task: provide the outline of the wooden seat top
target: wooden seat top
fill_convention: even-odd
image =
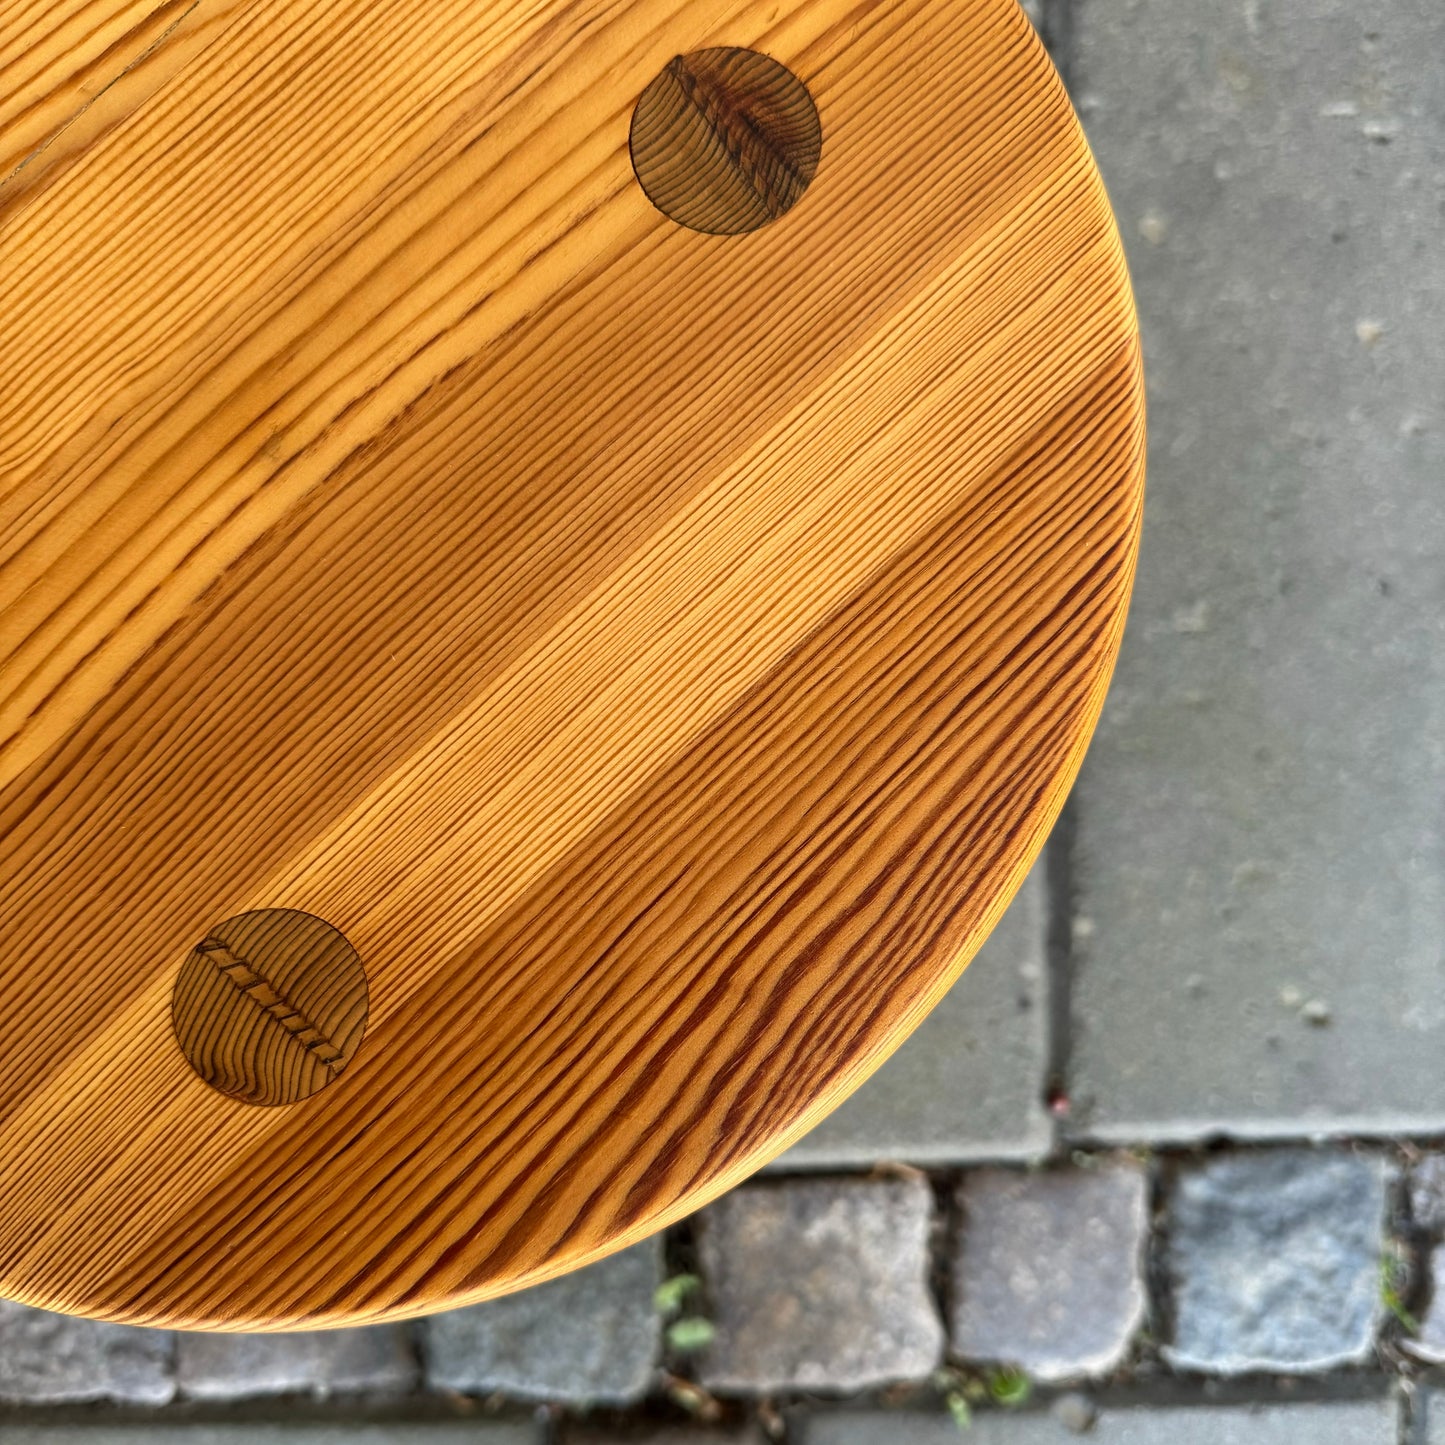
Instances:
[[[204,1328],[284,1328],[401,1319],[525,1286],[642,1238],[732,1186],[798,1137],[875,1069],[953,982],[1009,900],[1057,815],[1101,706],[1131,587],[1142,499],[1143,420],[1136,318],[1106,194],[1056,73],[1013,0],[13,0],[0,23],[0,1295],[101,1319]]]

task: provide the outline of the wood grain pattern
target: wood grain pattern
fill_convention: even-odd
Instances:
[[[716,0],[200,0],[187,11],[123,0],[21,0],[0,31],[0,721],[0,1294],[108,1319],[221,1328],[286,1328],[406,1317],[536,1282],[642,1237],[725,1190],[781,1150],[876,1068],[957,976],[1013,893],[1057,814],[1098,713],[1123,624],[1139,531],[1143,424],[1136,328],[1119,242],[1101,185],[1057,77],[1014,0]],[[366,965],[366,1039],[338,1079],[286,1108],[251,1108],[198,1078],[172,1031],[177,976],[222,919],[293,909],[338,928]],[[792,208],[747,235],[705,235],[658,212],[635,179],[628,139],[639,97],[674,59],[724,47],[770,55],[804,83],[820,116],[822,163]]]

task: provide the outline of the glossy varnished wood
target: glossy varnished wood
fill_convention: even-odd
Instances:
[[[954,980],[1011,896],[1057,814],[1096,719],[1124,620],[1142,501],[1142,412],[1133,306],[1107,200],[1057,78],[1013,0],[587,0],[194,0],[18,0],[0,19],[0,1294],[109,1319],[215,1327],[295,1326],[407,1317],[543,1279],[645,1235],[726,1189],[787,1145],[873,1070]],[[654,206],[637,179],[668,144],[709,148],[727,163],[705,186],[661,161],[684,225]],[[784,65],[817,108],[816,162],[797,93],[692,57],[749,51]],[[663,76],[652,130],[633,133],[638,99]],[[280,934],[227,931],[272,909]]]

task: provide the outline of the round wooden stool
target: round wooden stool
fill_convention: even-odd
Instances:
[[[1098,714],[1126,612],[1140,522],[1143,429],[1136,319],[1108,202],[1060,82],[1015,0],[595,0],[19,0],[5,12],[0,140],[0,1295],[97,1318],[204,1328],[284,1328],[401,1319],[524,1287],[640,1239],[731,1187],[797,1138],[877,1067],[957,977],[1021,881],[1059,810]]]

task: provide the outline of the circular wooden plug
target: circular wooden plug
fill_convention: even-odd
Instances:
[[[296,1104],[338,1079],[360,1045],[365,1026],[367,1000],[366,975],[360,959],[343,935],[324,921],[294,909],[262,909],[219,923],[191,952],[179,971],[172,999],[172,1017],[177,1043],[196,1073],[215,1089],[252,1105]]]
[[[816,105],[805,85],[784,64],[756,51],[734,47],[714,47],[673,58],[644,90],[633,113],[629,143],[635,175],[654,206],[675,221],[698,231],[729,235],[753,231],[786,213],[801,199],[819,167],[823,132]]]
[[[0,120],[0,1296],[111,1321],[210,1329],[303,1328],[408,1318],[522,1288],[640,1239],[713,1199],[782,1151],[880,1065],[955,981],[1029,869],[1062,805],[1101,707],[1127,608],[1142,511],[1143,413],[1137,329],[1117,227],[1060,79],[1015,0],[530,2],[195,0],[180,8],[91,0],[21,6],[10,29]]]

